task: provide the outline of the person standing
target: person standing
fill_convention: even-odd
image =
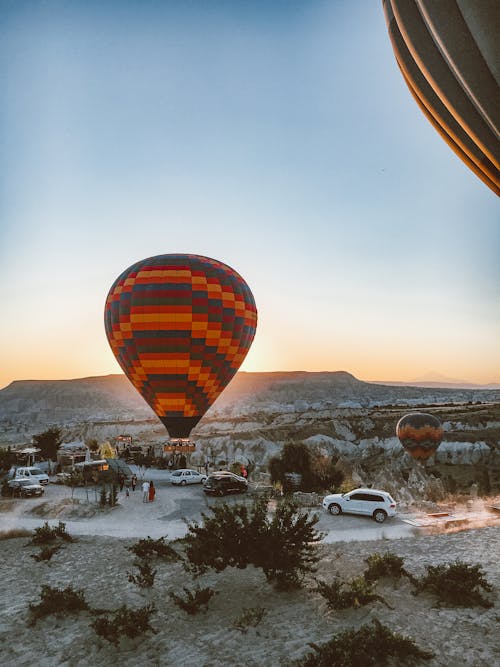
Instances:
[[[153,481],[150,481],[149,485],[148,494],[149,498],[149,502],[153,502],[154,501],[156,490]]]
[[[133,474],[131,478],[131,483],[132,491],[136,491],[135,490],[137,483],[137,478],[136,474]]]
[[[149,482],[145,481],[144,481],[142,485],[143,497],[143,502],[147,503],[149,500],[150,486]]]

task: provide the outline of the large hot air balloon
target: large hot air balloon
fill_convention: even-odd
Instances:
[[[447,143],[472,171],[499,196],[500,191],[500,4],[497,0],[382,0],[390,37],[397,62],[408,88],[422,111]]]
[[[145,259],[132,265],[116,279],[109,292],[105,306],[105,330],[112,350],[126,375],[163,423],[172,439],[187,439],[191,431],[233,377],[247,354],[256,332],[257,312],[253,296],[248,286],[238,273],[224,263],[203,256],[183,254],[166,254]]]
[[[396,434],[406,451],[415,459],[421,461],[427,460],[437,449],[442,440],[443,434],[443,428],[439,420],[431,414],[415,412],[406,415],[399,420],[396,427]]]

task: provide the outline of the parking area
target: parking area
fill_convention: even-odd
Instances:
[[[173,486],[170,482],[171,471],[133,467],[139,481],[134,492],[130,489],[127,497],[125,487],[118,495],[118,505],[113,508],[99,508],[99,487],[78,487],[73,490],[67,486],[51,483],[45,489],[44,495],[36,498],[2,499],[0,503],[0,515],[5,528],[25,527],[30,528],[40,525],[42,520],[47,520],[51,523],[63,520],[72,534],[91,534],[123,537],[168,536],[171,540],[183,536],[186,531],[186,522],[199,521],[202,513],[207,511],[211,506],[222,503],[232,504],[244,501],[251,502],[251,493],[230,495],[220,498],[207,496],[200,485]],[[324,543],[384,539],[395,539],[415,535],[416,529],[403,521],[403,517],[397,516],[380,525],[367,517],[343,515],[334,517],[319,507],[306,510],[319,515],[318,529],[325,534]],[[144,503],[141,485],[144,480],[153,481],[156,488],[155,500],[151,503]]]

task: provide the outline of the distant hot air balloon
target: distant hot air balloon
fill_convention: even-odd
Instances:
[[[390,37],[397,62],[407,86],[423,113],[452,149],[476,175],[499,196],[500,191],[500,4],[497,0],[382,0]]]
[[[431,414],[414,412],[406,415],[400,419],[396,427],[396,434],[403,446],[413,458],[420,461],[424,461],[434,454],[442,440],[443,434],[443,428],[439,420]]]
[[[256,331],[257,313],[253,296],[248,286],[238,273],[224,263],[203,256],[184,254],[165,254],[145,259],[134,264],[119,276],[110,289],[105,306],[105,330],[112,350],[126,375],[163,423],[172,439],[187,439],[191,431],[234,376],[249,350]]]

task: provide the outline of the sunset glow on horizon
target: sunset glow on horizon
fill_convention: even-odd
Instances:
[[[3,321],[0,330],[0,388],[22,379],[74,379],[122,372],[108,345],[103,324],[105,296],[118,275],[134,262],[163,253],[192,253],[214,258],[234,268],[250,286],[258,309],[257,333],[241,371],[346,371],[363,381],[411,381],[430,376],[484,384],[500,382],[500,214],[497,197],[462,164],[423,116],[407,90],[394,60],[381,3],[362,0],[258,3],[195,2],[28,3],[2,3],[0,78],[4,94],[1,108],[0,288]]]

